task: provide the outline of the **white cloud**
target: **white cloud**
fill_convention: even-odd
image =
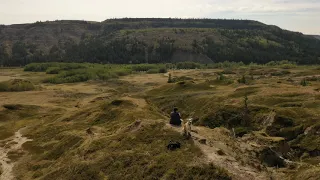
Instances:
[[[251,13],[282,12],[290,12],[311,11],[319,11],[320,9],[320,1],[294,1],[290,2],[275,0],[261,0],[257,1],[253,0],[239,0],[235,1],[225,0],[226,1],[220,0],[202,0],[198,1],[202,6],[211,7],[205,10],[209,10],[212,12],[220,12],[229,11],[238,12]]]

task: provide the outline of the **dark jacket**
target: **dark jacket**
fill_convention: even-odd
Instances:
[[[176,112],[172,112],[170,116],[171,117],[170,122],[170,124],[180,126],[181,124],[181,118],[180,113]]]

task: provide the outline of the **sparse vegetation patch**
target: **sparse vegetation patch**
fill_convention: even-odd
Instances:
[[[26,91],[30,91],[35,89],[35,87],[32,82],[31,82],[27,80],[17,79],[13,79],[15,80],[4,81],[6,82],[0,82],[0,92],[9,92]]]

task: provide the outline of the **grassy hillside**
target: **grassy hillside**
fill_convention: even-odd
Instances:
[[[160,63],[186,61],[192,61],[206,63],[227,61],[266,63],[270,61],[290,60],[303,64],[314,64],[319,63],[320,51],[320,41],[300,33],[283,30],[275,26],[270,26],[256,21],[244,20],[198,19],[181,19],[144,18],[140,19],[112,19],[102,22],[70,21],[40,22],[28,24],[5,26],[0,26],[0,63],[7,66],[24,65],[33,62],[58,61],[69,62],[114,63]]]
[[[1,45],[8,47],[9,52],[13,44],[19,41],[24,43],[27,45],[36,45],[35,49],[41,50],[48,53],[50,49],[53,45],[64,44],[70,41],[74,41],[78,43],[80,42],[81,36],[85,33],[92,34],[96,34],[99,32],[101,25],[97,22],[75,21],[54,21],[52,22],[38,22],[31,24],[19,24],[7,26],[0,26],[0,39]]]
[[[213,66],[190,63],[146,65],[107,65],[83,63],[35,63],[22,68],[0,68],[0,85],[6,88],[1,92],[0,111],[0,155],[7,161],[0,161],[0,179],[11,173],[17,179],[137,179],[209,179],[228,180],[257,179],[261,180],[274,179],[284,180],[307,179],[319,179],[320,171],[320,138],[319,134],[320,96],[320,85],[319,66],[301,66],[284,62],[280,64],[273,62],[266,65],[231,63],[224,62]],[[182,129],[168,125],[169,115],[173,107],[178,107],[183,119],[194,118],[192,129],[192,138],[187,139],[182,136]],[[15,141],[17,131],[32,141],[24,142],[21,148],[15,148],[20,144]],[[181,148],[170,152],[166,147],[170,140],[181,142]],[[166,73],[148,74],[149,69],[164,68],[164,66],[173,67]],[[12,165],[14,169],[6,168],[7,162]],[[287,160],[280,159],[279,154]],[[190,69],[194,67],[202,69]]]

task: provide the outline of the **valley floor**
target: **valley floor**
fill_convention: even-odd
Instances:
[[[42,83],[45,73],[25,72],[21,69],[0,69],[0,82],[12,79],[27,79],[37,86],[34,91],[12,92],[0,92],[0,146],[1,180],[20,179],[164,179],[279,179],[320,179],[320,147],[316,143],[320,143],[320,139],[315,138],[320,131],[320,84],[319,69],[312,67],[298,67],[290,70],[288,74],[280,74],[285,70],[276,68],[256,69],[233,69],[231,73],[225,73],[223,81],[220,74],[224,69],[200,70],[173,70],[166,74],[151,74],[139,73],[121,77],[115,80],[86,82],[54,85]],[[174,106],[179,107],[184,119],[192,117],[196,120],[193,127],[192,138],[187,140],[181,135],[182,129],[168,126],[168,115]],[[251,113],[250,125],[232,126],[231,119],[243,118],[244,97],[248,98],[247,107]],[[166,144],[171,140],[182,142],[182,148],[173,152],[166,150]],[[246,78],[251,82],[243,84],[236,82],[242,78],[243,71],[250,71],[251,75]],[[277,168],[279,157],[290,159],[283,167]],[[299,83],[306,78],[313,78],[306,87]],[[169,74],[178,79],[175,83],[167,83]],[[283,126],[282,117],[288,118],[291,122]],[[230,120],[230,124],[216,122]],[[268,149],[275,151],[280,154],[272,154]],[[299,132],[295,130],[301,128]]]

